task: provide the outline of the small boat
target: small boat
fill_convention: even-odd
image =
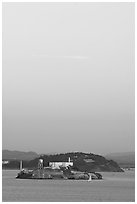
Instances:
[[[91,181],[92,179],[91,174],[89,174],[89,178],[88,181]]]

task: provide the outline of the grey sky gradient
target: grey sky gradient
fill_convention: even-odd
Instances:
[[[134,151],[135,136],[134,135],[134,3],[3,3],[3,149],[34,151],[41,153],[56,152],[81,151],[99,153],[103,153],[129,151]]]

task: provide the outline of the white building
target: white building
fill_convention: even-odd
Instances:
[[[70,157],[69,156],[68,162],[49,162],[49,166],[54,169],[59,169],[61,167],[73,166],[73,162],[70,161]]]
[[[2,161],[2,164],[8,164],[10,162],[8,161],[4,161],[6,160]]]

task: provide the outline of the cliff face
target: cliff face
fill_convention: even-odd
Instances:
[[[71,167],[73,170],[91,172],[95,172],[99,171],[99,172],[103,171],[112,172],[122,172],[123,170],[119,167],[117,163],[112,160],[108,160],[104,157],[102,156],[89,153],[76,152],[72,153],[59,154],[53,155],[44,155],[40,156],[44,161],[44,166],[48,166],[50,161],[51,163],[52,161],[57,162],[62,161],[67,162],[69,157],[71,158],[71,161],[73,161],[73,167]],[[38,158],[35,159],[30,161],[23,161],[23,168],[36,168],[38,163]],[[9,165],[11,169],[12,164],[11,161]],[[19,163],[18,166],[19,168]],[[7,167],[8,169],[8,164]],[[14,166],[15,168],[15,165]]]

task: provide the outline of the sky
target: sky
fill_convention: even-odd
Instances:
[[[8,3],[3,3],[2,34],[2,54],[3,79],[2,104],[2,141],[3,149],[26,151],[34,151],[38,153],[46,153],[78,151],[89,152],[100,154],[105,154],[113,152],[127,152],[135,150],[134,97],[134,85],[135,59],[134,46],[135,41],[134,24],[134,3]]]

